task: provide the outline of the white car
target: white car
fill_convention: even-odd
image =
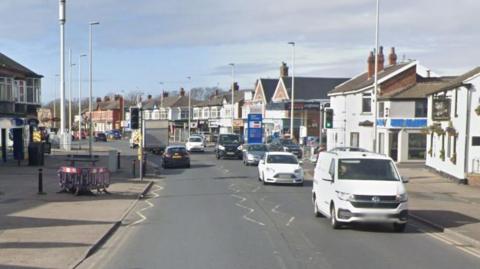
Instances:
[[[368,152],[331,151],[320,153],[314,172],[312,199],[314,207],[314,213],[317,217],[323,215],[329,218],[334,229],[338,228],[343,224],[358,222],[392,223],[395,231],[400,232],[404,231],[407,223],[408,215],[408,199],[406,189],[403,183],[408,182],[408,178],[401,178],[393,160],[386,156]]]
[[[262,160],[260,160],[258,166],[259,180],[265,184],[274,183],[288,183],[300,185],[303,185],[304,179],[304,173],[303,169],[300,165],[301,163],[294,154],[287,152],[267,152]]]
[[[202,137],[198,136],[190,136],[187,143],[186,144],[186,148],[188,152],[197,151],[204,152],[205,150],[205,145],[204,140]]]

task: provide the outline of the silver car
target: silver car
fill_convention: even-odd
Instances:
[[[259,161],[262,159],[267,151],[267,146],[264,144],[245,144],[247,145],[243,145],[243,161],[244,165],[258,165]]]

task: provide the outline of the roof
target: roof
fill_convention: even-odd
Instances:
[[[115,100],[114,96],[113,98],[112,96],[110,100],[104,100],[95,103],[96,109],[94,110],[101,110],[103,111],[108,110],[121,109],[121,100],[119,99]]]
[[[234,91],[234,101],[237,102],[235,103],[244,101],[245,97],[245,93],[249,91],[251,92],[253,90],[237,90],[239,91]],[[231,92],[224,94],[224,100],[225,98],[228,103],[232,103],[231,102],[232,95]]]
[[[37,74],[31,70],[17,62],[12,59],[1,53],[0,54],[0,68],[4,68],[18,72],[23,74],[28,77],[41,78],[44,76]]]
[[[426,98],[428,94],[432,93],[445,86],[449,84],[452,80],[457,77],[439,77],[437,78],[418,78],[418,82],[416,84],[394,92],[383,94],[379,98],[379,100],[400,99],[419,99]]]
[[[329,99],[328,94],[332,89],[350,79],[348,78],[334,78],[312,77],[295,77],[294,82],[295,80],[295,99],[305,100],[314,99]],[[283,77],[280,78],[283,82],[287,90],[289,96],[291,96],[291,91],[292,77]]]
[[[272,98],[278,84],[279,79],[267,79],[262,78],[258,80],[260,81],[259,82],[262,86],[266,102],[270,102]]]
[[[368,152],[348,151],[328,151],[324,153],[327,153],[332,154],[337,156],[338,158],[347,159],[363,159],[361,158],[370,159],[375,159],[390,160],[391,158],[385,155],[372,152]]]
[[[433,94],[433,93],[451,90],[459,87],[463,85],[465,85],[464,81],[480,73],[480,66],[478,66],[467,72],[451,80],[450,82],[443,86],[429,93],[429,94]]]
[[[340,93],[348,92],[357,90],[373,85],[374,81],[374,76],[368,78],[368,72],[364,72],[351,79],[344,83],[334,88],[329,94]],[[413,62],[408,62],[392,65],[386,67],[378,73],[378,78],[379,80],[403,68],[412,63]]]
[[[207,100],[203,101],[200,101],[194,104],[198,107],[215,106],[223,106],[223,102],[224,98],[229,104],[231,101],[231,95],[232,97],[231,91],[228,92],[226,92],[216,95],[213,96]],[[253,90],[240,90],[234,92],[234,98],[235,102],[240,102],[244,100],[245,96],[245,92],[249,91],[253,92]]]
[[[189,99],[187,95],[183,96],[171,96],[160,98],[160,100],[158,100],[158,98],[153,99],[148,99],[144,101],[142,105],[143,109],[149,110],[153,110],[156,106],[157,108],[164,107],[187,107],[189,102],[188,99]],[[199,102],[198,100],[192,99],[191,100],[191,105],[193,106]]]

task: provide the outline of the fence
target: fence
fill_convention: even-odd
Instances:
[[[106,188],[108,188],[110,184],[110,171],[106,168],[101,167],[89,168],[65,167],[61,167],[58,171],[59,182],[61,190],[62,191],[75,193],[77,196],[80,192],[89,191],[95,189],[99,192],[103,192],[107,193]]]

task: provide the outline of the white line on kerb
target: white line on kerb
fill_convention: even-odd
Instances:
[[[145,200],[145,202],[147,205],[147,206],[135,212],[141,218],[129,225],[134,226],[143,222],[148,218],[142,213],[142,212],[150,208],[155,207],[153,206],[155,205],[148,200],[154,199],[159,197],[160,195],[156,193],[156,191],[160,191],[164,189],[163,187],[156,185],[153,186],[157,188],[154,190],[152,190],[149,192],[153,194],[153,197],[151,197]]]

